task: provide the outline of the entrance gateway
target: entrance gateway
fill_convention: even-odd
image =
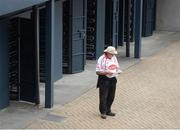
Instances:
[[[37,83],[35,83],[37,77],[36,72],[37,74],[35,67],[36,62],[35,59],[36,57],[35,52],[35,48],[33,22],[31,19],[21,18],[14,18],[9,22],[8,26],[9,34],[8,38],[9,46],[9,79],[10,95],[10,99],[15,100],[19,100],[26,101],[34,103],[38,102],[38,98],[36,94],[38,89],[37,88]]]
[[[85,37],[86,33],[85,26],[85,13],[84,9],[85,5],[85,0],[65,0],[67,1],[63,2],[63,72],[66,73],[75,73],[80,72],[84,70],[85,62]]]

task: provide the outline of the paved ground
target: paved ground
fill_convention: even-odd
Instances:
[[[65,123],[63,126],[61,123],[67,122],[67,127],[80,128],[95,128],[95,126],[88,125],[83,125],[87,122],[78,117],[77,120],[79,119],[83,124],[81,127],[77,125],[76,127],[72,125],[68,120],[75,120],[71,117],[61,112],[66,112],[65,108],[66,109],[73,113],[72,109],[64,106],[66,104],[77,103],[80,98],[84,98],[84,102],[88,101],[89,110],[82,106],[87,106],[86,104],[78,106],[84,111],[78,111],[76,112],[80,112],[79,116],[81,115],[83,119],[90,118],[92,121],[87,120],[89,123],[96,122],[96,120],[101,121],[99,117],[98,108],[98,102],[97,98],[98,90],[94,89],[96,78],[94,71],[96,61],[87,61],[85,71],[77,74],[69,75],[63,75],[63,78],[56,82],[54,87],[55,95],[55,101],[53,109],[44,109],[44,87],[42,83],[40,90],[41,94],[41,102],[40,106],[33,106],[32,104],[28,104],[24,102],[11,102],[9,107],[0,111],[0,129],[14,128],[18,129],[31,127],[36,128],[53,128],[57,127],[60,128],[65,126]],[[118,59],[122,68],[124,72],[120,77],[119,82],[121,90],[118,90],[116,100],[113,108],[118,114],[115,119],[123,117],[124,121],[117,119],[118,123],[129,124],[128,120],[135,122],[134,117],[128,114],[134,114],[138,116],[135,111],[131,112],[132,111],[129,103],[135,103],[134,101],[129,102],[130,99],[126,98],[131,98],[126,91],[129,91],[129,89],[135,93],[136,91],[132,89],[137,87],[130,88],[122,82],[128,82],[134,79],[133,73],[131,73],[132,66],[138,63],[141,63],[136,66],[140,66],[145,62],[152,61],[145,69],[140,67],[135,69],[138,69],[138,74],[150,69],[149,66],[153,63],[152,57],[156,55],[159,50],[162,50],[172,44],[176,42],[180,41],[180,33],[168,32],[155,32],[153,36],[142,39],[142,58],[141,60],[133,58],[133,50],[134,45],[131,42],[131,57],[125,57],[125,47],[119,47],[118,50],[119,52]],[[173,58],[173,61],[178,61],[178,56],[176,55],[173,57],[167,55],[166,58],[170,59]],[[179,52],[178,48],[174,49],[169,48],[168,51],[173,51],[172,55]],[[37,122],[48,122],[43,124],[40,123],[37,127],[36,120],[37,118]],[[94,105],[90,105],[91,101],[88,100],[94,100]],[[82,97],[89,93],[93,95],[89,94],[89,97]],[[103,127],[110,128],[112,127],[110,125],[106,127],[107,124]],[[135,79],[141,83],[142,79]],[[174,112],[178,115],[178,110]],[[157,59],[157,61],[162,61],[162,57],[160,60]],[[171,119],[177,121],[178,121],[178,118],[176,119]],[[130,77],[126,77],[129,73]],[[102,126],[98,124],[98,128]],[[136,106],[132,109],[137,109]],[[88,110],[88,117],[86,112]],[[86,114],[82,115],[81,112]],[[106,119],[109,121],[111,118]],[[172,80],[169,77],[168,80]],[[137,128],[133,126],[132,128]],[[63,111],[58,110],[62,109]],[[70,115],[72,114],[67,112]],[[104,123],[104,121],[100,123]],[[135,100],[136,98],[132,99]],[[143,112],[143,106],[142,109]]]
[[[136,128],[165,128],[169,129],[176,128],[180,129],[180,74],[180,40],[176,38],[171,41],[171,45],[167,44],[169,39],[164,40],[164,45],[160,51],[152,54],[151,56],[142,58],[141,62],[127,69],[118,77],[118,81],[116,95],[112,110],[118,114],[114,117],[109,117],[105,120],[101,119],[99,115],[98,108],[98,89],[93,88],[88,91],[81,96],[70,102],[62,106],[58,106],[49,113],[45,117],[39,118],[29,123],[26,128],[66,128],[72,128],[74,129],[79,128],[84,129],[93,128],[97,129],[102,128],[123,128],[127,129]]]

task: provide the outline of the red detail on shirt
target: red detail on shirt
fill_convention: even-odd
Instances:
[[[118,67],[114,64],[111,65],[107,68],[110,70],[114,70]]]

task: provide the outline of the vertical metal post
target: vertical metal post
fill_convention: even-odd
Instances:
[[[136,15],[135,17],[136,12],[135,3],[136,5],[136,0],[131,0],[131,23],[130,28],[131,26],[131,32],[130,37],[131,35],[130,42],[134,42],[135,36],[135,27]]]
[[[1,19],[0,24],[0,61],[2,61],[4,62],[0,64],[0,91],[1,89],[0,94],[0,110],[8,106],[9,104],[9,99],[10,101],[9,96],[10,98],[9,91],[9,77],[8,79],[9,75],[8,76],[9,69],[8,67],[9,63],[9,59],[8,61],[9,57],[8,50],[9,49],[8,46],[8,21],[4,20],[3,22]]]
[[[118,38],[119,34],[119,0],[112,0],[113,4],[112,2],[112,8],[113,20],[112,25],[113,23],[112,27],[113,25],[112,30],[112,45],[117,48],[118,46],[119,39],[118,41],[119,37]]]
[[[120,0],[119,3],[120,1],[119,6],[119,36],[118,34],[119,38],[118,37],[119,43],[118,41],[119,45],[119,46],[123,46],[124,42],[124,28],[125,14],[125,0]]]
[[[55,2],[55,27],[56,25],[54,32],[55,30],[54,38],[55,42],[54,47],[54,59],[55,57],[54,64],[54,81],[56,81],[60,79],[61,77],[62,79],[62,67],[63,69],[62,61],[63,57],[62,59],[62,45],[63,41],[62,38],[63,40],[62,34],[63,36],[63,30],[62,28],[63,24],[62,17],[63,9],[62,11],[63,7],[62,2],[61,0]]]
[[[54,19],[55,11],[55,0],[51,0],[47,2],[46,3],[46,35],[46,50],[45,61],[46,59],[45,65],[46,75],[45,96],[45,108],[52,108],[53,106],[54,101],[54,97],[53,78],[54,73],[53,69],[54,63],[54,56],[53,52],[54,46],[54,37],[55,23]]]
[[[127,0],[128,4],[127,2],[127,8],[128,6],[127,11],[128,11],[127,16],[128,14],[127,19],[127,28],[126,26],[127,30],[126,43],[126,57],[130,57],[130,21],[131,17],[130,19],[131,13],[131,0]]]
[[[35,82],[36,86],[35,84],[36,88],[36,98],[35,103],[38,104],[40,103],[39,88],[40,76],[39,72],[40,74],[39,67],[39,11],[37,6],[34,6],[33,8],[33,12],[32,17],[34,25],[34,34],[35,50],[35,64],[36,62],[35,66],[36,72],[36,76],[35,80],[36,80]]]
[[[20,78],[21,80],[20,76],[21,70],[20,72],[20,68],[21,54],[21,47],[20,49],[21,38],[19,37],[16,39],[18,40],[17,44],[19,44],[17,46],[18,50],[17,48],[18,53],[17,51],[18,59],[17,58],[18,63],[18,87],[17,85],[18,92],[18,96],[17,100],[20,100],[20,82],[21,84]],[[20,33],[20,24],[19,26],[20,22],[18,18],[18,36]]]
[[[153,16],[154,20],[153,25],[153,30],[157,29],[156,28],[156,16],[157,4],[157,0],[154,0],[154,9]]]
[[[96,59],[102,54],[104,49],[105,43],[105,14],[106,0],[97,0],[97,24],[96,22],[97,26],[96,24],[97,29],[96,36],[97,40],[96,41]]]
[[[142,28],[142,10],[143,0],[136,0],[135,9],[136,7],[136,12],[135,16],[136,14],[135,29],[135,44],[134,57],[136,58],[140,58],[141,56],[141,42]]]
[[[84,22],[83,29],[85,30],[84,35],[85,35],[84,40],[84,47],[83,45],[84,51],[84,65],[86,65],[86,58],[87,50],[86,52],[87,48],[87,41],[86,43],[87,39],[87,0],[84,0],[83,3],[83,15],[85,18],[84,17]]]

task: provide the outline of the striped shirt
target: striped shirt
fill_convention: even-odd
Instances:
[[[110,59],[105,56],[105,54],[101,55],[103,56],[100,56],[97,62],[96,68],[96,72],[100,71],[101,72],[105,72],[107,71],[113,73],[112,75],[105,75],[110,78],[115,77],[118,75],[119,65],[119,64],[115,55],[112,55],[114,56]]]

